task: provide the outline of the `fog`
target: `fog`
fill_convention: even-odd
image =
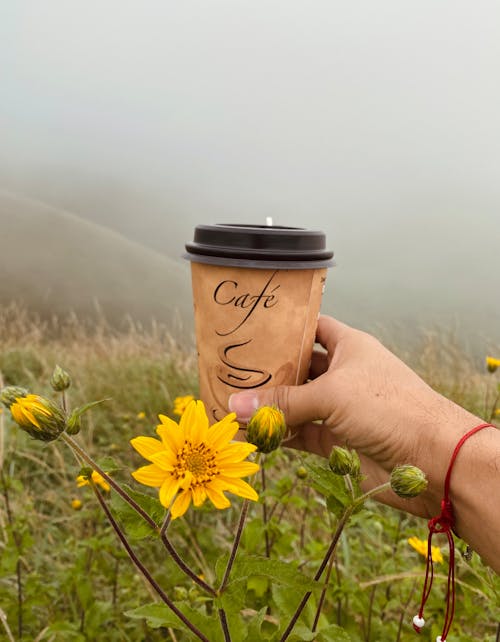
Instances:
[[[324,229],[338,264],[330,276],[326,310],[362,327],[395,324],[420,326],[438,321],[486,339],[500,340],[500,6],[496,1],[426,0],[411,4],[400,0],[344,2],[210,0],[171,2],[33,0],[21,3],[3,3],[0,25],[0,186],[63,208],[117,230],[130,238],[177,257],[196,223],[229,222],[263,223],[268,215],[278,224]]]

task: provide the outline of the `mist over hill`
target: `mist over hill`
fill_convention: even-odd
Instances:
[[[134,242],[111,230],[40,202],[0,190],[0,303],[19,301],[29,309],[44,316],[54,314],[63,316],[71,312],[84,317],[102,313],[112,324],[117,324],[127,316],[145,323],[154,319],[170,324],[189,323],[192,315],[189,273],[188,266]]]

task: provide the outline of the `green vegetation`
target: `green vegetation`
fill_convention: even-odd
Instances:
[[[0,415],[0,639],[64,642],[181,641],[193,639],[166,610],[131,564],[88,486],[76,487],[80,467],[64,443],[34,441],[13,423],[6,409]],[[32,322],[23,310],[13,306],[0,310],[0,385],[20,385],[54,400],[58,398],[48,385],[56,363],[70,372],[73,382],[68,395],[71,408],[95,399],[111,398],[84,415],[78,440],[115,480],[143,493],[129,474],[144,463],[128,442],[137,435],[154,435],[158,412],[172,416],[174,398],[196,392],[196,363],[194,346],[179,343],[160,325],[146,330],[133,325],[118,333],[103,322],[90,327],[74,319],[66,324]],[[320,471],[328,462],[284,449],[266,455],[265,476],[255,481],[262,500],[251,505],[233,575],[242,590],[228,593],[230,623],[235,611],[242,613],[244,623],[233,640],[264,641],[291,618],[308,584],[303,578],[313,578],[337,527],[337,516],[318,489],[323,483]],[[371,502],[353,516],[339,542],[315,639],[319,642],[348,639],[353,642],[402,641],[413,639],[411,621],[418,608],[426,560],[407,543],[410,537],[426,538],[426,522]],[[484,371],[462,355],[456,344],[428,336],[419,350],[406,357],[433,386],[487,419],[497,404],[498,373]],[[242,501],[233,496],[230,510],[191,509],[168,529],[173,544],[196,572],[212,583],[230,549]],[[459,642],[498,640],[500,580],[474,556],[470,562],[458,555],[456,616],[450,638]],[[212,613],[215,603],[168,559],[160,539],[134,520],[120,498],[111,490],[105,499],[130,537],[133,547],[171,598],[197,622]],[[418,639],[435,642],[443,619],[447,551],[444,538],[432,543],[442,546],[443,564],[436,563],[436,583],[426,609],[428,624]],[[307,640],[322,592],[315,589],[290,640]],[[219,642],[221,631],[215,626],[209,632],[211,642]],[[252,564],[258,556],[271,558],[265,565]],[[154,512],[156,493],[151,491],[149,509]]]

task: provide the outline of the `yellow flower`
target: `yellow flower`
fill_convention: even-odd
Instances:
[[[143,410],[136,415],[136,419],[141,420],[143,420],[146,416],[146,414]]]
[[[500,359],[497,359],[487,355],[486,360],[486,366],[489,372],[495,372],[500,366]]]
[[[185,395],[187,396],[182,396],[174,398],[174,404],[173,413],[179,416],[183,414],[190,402],[194,400],[194,397],[191,395]]]
[[[260,468],[255,462],[243,461],[257,448],[252,444],[231,441],[238,431],[235,413],[231,413],[210,427],[204,405],[201,401],[191,400],[178,423],[163,415],[159,415],[161,423],[155,430],[162,440],[144,436],[133,438],[130,443],[143,457],[152,463],[133,472],[132,476],[139,482],[147,486],[159,488],[159,499],[163,506],[171,508],[172,520],[183,515],[193,501],[194,506],[201,506],[207,498],[219,509],[230,507],[230,502],[224,494],[225,491],[255,501],[259,498],[253,487],[240,478],[252,475]]]
[[[91,478],[94,483],[102,488],[106,492],[110,491],[110,486],[105,480],[98,472],[92,470]],[[90,484],[89,480],[85,475],[80,475],[76,478],[77,486],[82,487]]]
[[[71,502],[71,507],[76,511],[80,510],[82,507],[82,501],[78,499],[73,499]]]
[[[16,397],[14,402],[10,405],[10,409],[13,419],[19,426],[33,437],[45,441],[50,441],[56,439],[64,430],[66,426],[63,412],[58,406],[48,399],[38,395],[32,394],[28,394],[24,396]]]
[[[278,448],[281,443],[286,431],[286,425],[283,412],[278,408],[274,406],[263,406],[255,411],[247,425],[247,432],[246,437],[248,442],[255,444],[260,452],[265,453],[269,453]]]
[[[428,542],[425,540],[421,540],[414,536],[408,539],[408,543],[419,553],[425,557],[427,557]],[[431,546],[431,551],[432,561],[436,563],[443,563],[443,557],[440,548],[436,546]]]
[[[500,408],[496,408],[494,412],[494,416],[496,417],[500,417]]]

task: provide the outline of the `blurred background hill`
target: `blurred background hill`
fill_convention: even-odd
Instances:
[[[191,315],[190,282],[187,266],[125,237],[114,231],[38,201],[0,190],[0,257],[1,263],[0,304],[17,301],[44,317],[55,315],[63,317],[75,312],[81,318],[102,315],[112,324],[119,325],[128,316],[135,320],[148,323],[154,318],[168,324],[177,325],[186,323]]]
[[[461,345],[474,344],[480,355],[500,343],[499,249],[500,240],[500,85],[497,81],[500,52],[500,5],[492,0],[471,3],[464,0],[424,0],[411,6],[392,0],[382,3],[321,0],[314,4],[299,0],[260,3],[194,0],[188,3],[153,0],[147,4],[89,0],[85,3],[28,0],[22,3],[7,3],[0,22],[0,69],[3,89],[0,104],[0,188],[21,196],[2,209],[0,273],[1,301],[22,291],[32,304],[45,309],[90,308],[97,302],[119,316],[123,311],[142,317],[170,315],[175,300],[189,292],[188,266],[179,259],[196,223],[261,223],[271,215],[276,224],[323,229],[338,261],[329,278],[323,309],[349,323],[404,344],[424,327],[458,332]],[[72,213],[75,226],[67,241],[69,217],[55,214]],[[38,212],[24,197],[47,204]],[[35,237],[40,247],[19,248]]]

